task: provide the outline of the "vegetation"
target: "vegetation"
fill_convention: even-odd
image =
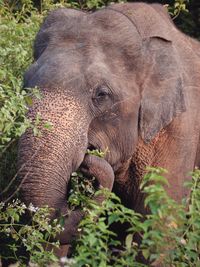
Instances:
[[[95,195],[103,194],[105,199],[101,205],[97,203],[85,195],[81,197],[82,204],[82,208],[86,215],[79,225],[80,236],[74,245],[73,254],[71,260],[66,257],[59,259],[66,264],[66,266],[78,267],[93,266],[118,267],[149,266],[138,262],[138,255],[151,262],[153,266],[158,263],[164,266],[200,266],[200,260],[199,254],[200,244],[200,221],[199,217],[200,209],[200,171],[196,170],[192,175],[192,181],[186,184],[191,190],[191,195],[180,204],[177,203],[168,196],[163,186],[167,186],[167,181],[163,175],[166,171],[160,168],[149,168],[149,172],[145,176],[141,187],[146,194],[145,204],[149,209],[150,213],[144,218],[139,214],[125,207],[120,203],[120,199],[114,194],[106,190],[96,191]],[[50,241],[62,230],[62,219],[51,222],[48,220],[49,211],[48,207],[38,209],[31,205],[28,207],[16,200],[7,206],[2,202],[0,208],[1,258],[17,259],[21,267],[29,261],[37,266],[47,266],[53,262],[55,267],[58,260],[53,253],[53,249],[48,251],[44,249],[50,245],[55,248],[59,243]],[[121,244],[117,237],[117,234],[112,228],[117,222],[121,228],[125,222],[128,226],[124,242]],[[22,224],[20,219],[27,209],[32,213],[32,220],[27,224]],[[142,240],[140,244],[136,243],[136,235]],[[80,202],[75,204],[72,200],[73,207],[80,206]],[[82,190],[87,191],[87,187],[82,186]],[[86,181],[85,186],[89,183]]]
[[[53,247],[59,247],[59,242],[53,242],[52,240],[55,236],[61,232],[62,228],[61,224],[59,223],[57,219],[53,220],[51,223],[48,217],[51,210],[47,207],[40,208],[34,207],[31,203],[27,208],[23,202],[22,204],[19,200],[14,200],[6,206],[4,202],[0,202],[0,234],[0,256],[4,259],[8,259],[19,262],[21,266],[26,266],[29,260],[33,263],[38,264],[38,266],[43,266],[50,262],[58,262],[58,260],[53,253],[52,250]],[[32,220],[23,218],[23,216],[28,212],[32,215]],[[51,247],[49,251],[46,249]]]
[[[31,96],[41,97],[38,90],[23,89],[23,74],[32,60],[32,43],[42,20],[49,10],[63,6],[92,10],[99,8],[112,1],[106,0],[85,0],[79,1],[71,0],[67,1],[63,0],[56,1],[50,0],[41,1],[21,0],[0,0],[0,30],[1,34],[0,43],[0,184],[0,244],[0,258],[17,260],[21,266],[26,265],[28,261],[39,266],[46,266],[51,264],[58,265],[58,260],[52,252],[52,247],[57,247],[58,243],[54,242],[54,238],[62,229],[62,218],[56,221],[49,222],[48,215],[50,211],[48,207],[38,208],[31,206],[27,207],[16,198],[20,196],[17,191],[20,183],[17,178],[16,169],[16,147],[18,138],[28,127],[32,127],[34,133],[38,135],[37,126],[38,119],[34,124],[26,118],[27,106],[31,104]],[[166,181],[162,175],[163,169],[151,169],[144,179],[143,190],[147,194],[146,203],[152,213],[141,221],[141,216],[123,206],[114,194],[106,191],[95,192],[91,182],[86,181],[80,173],[74,174],[72,181],[72,192],[69,200],[72,208],[79,206],[87,213],[80,225],[80,238],[74,245],[73,260],[66,258],[61,259],[64,265],[71,266],[146,266],[138,263],[138,255],[154,262],[161,263],[165,266],[200,266],[200,260],[198,252],[200,248],[200,222],[199,218],[200,200],[200,185],[199,181],[200,173],[197,169],[192,175],[192,182],[188,185],[191,189],[190,197],[179,204],[170,199],[163,188]],[[200,38],[200,33],[196,30],[199,24],[199,13],[195,1],[175,0],[177,1],[164,1],[165,4],[170,2],[169,10],[178,26],[191,35]],[[114,221],[123,224],[128,224],[126,236],[124,242],[120,244],[114,229]],[[90,200],[90,196],[95,194],[104,194],[105,201],[100,205]],[[140,246],[135,242],[136,233],[142,240]],[[32,212],[32,221],[27,215]],[[155,182],[148,185],[148,181]]]
[[[145,202],[151,213],[141,220],[141,215],[136,213],[132,210],[128,209],[121,204],[119,199],[112,193],[104,191],[106,198],[102,205],[100,206],[90,200],[85,208],[87,215],[82,221],[80,225],[81,234],[80,238],[77,242],[74,255],[74,266],[115,266],[119,267],[124,266],[149,266],[144,264],[140,264],[137,259],[138,254],[151,261],[152,265],[161,264],[164,266],[200,266],[199,252],[200,240],[199,234],[200,228],[200,222],[199,217],[200,205],[200,171],[196,170],[192,175],[192,181],[186,185],[191,188],[191,193],[190,198],[183,200],[182,204],[178,204],[168,196],[163,186],[167,184],[167,180],[162,176],[166,171],[160,168],[149,168],[149,172],[145,177],[141,187],[147,195]],[[116,233],[110,230],[112,225],[117,222],[121,224],[125,223],[129,224],[124,244],[120,244],[116,237]],[[140,236],[141,240],[141,245],[135,243],[136,235]],[[103,192],[97,192],[98,195]]]

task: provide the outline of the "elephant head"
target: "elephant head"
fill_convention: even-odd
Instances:
[[[66,214],[68,209],[66,201],[70,176],[71,172],[76,171],[81,164],[87,167],[89,172],[95,175],[101,185],[112,190],[113,180],[118,178],[116,173],[128,163],[134,153],[139,136],[147,143],[151,141],[161,129],[170,123],[174,117],[185,110],[182,88],[182,78],[179,71],[178,54],[172,43],[173,32],[171,22],[163,12],[159,13],[156,8],[143,4],[119,4],[91,13],[87,13],[70,9],[59,9],[51,12],[44,22],[36,38],[34,46],[34,62],[25,74],[24,83],[26,87],[39,87],[42,95],[42,99],[33,99],[33,105],[29,108],[28,116],[33,119],[39,112],[42,122],[50,121],[53,128],[49,131],[41,128],[41,136],[34,136],[29,129],[21,138],[19,146],[19,163],[20,173],[23,179],[22,192],[24,198],[27,203],[31,202],[37,206],[46,204]],[[69,243],[72,239],[81,216],[79,211],[74,211],[66,218],[65,233],[61,239],[61,243]],[[85,156],[87,148],[97,148],[104,151],[108,148],[108,152],[103,160],[93,156]]]

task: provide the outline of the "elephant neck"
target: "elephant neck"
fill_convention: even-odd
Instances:
[[[133,155],[130,159],[126,161],[123,165],[115,174],[115,182],[113,191],[121,198],[123,204],[127,207],[133,209],[138,212],[143,213],[144,211],[143,200],[144,202],[144,194],[141,192],[140,187],[141,182],[146,172],[146,166],[156,166],[157,150],[158,143],[160,143],[164,136],[166,131],[162,129],[156,136],[152,141],[147,144],[140,138],[139,139],[137,146]]]
[[[136,184],[140,185],[142,179],[146,172],[146,167],[149,166],[156,166],[157,158],[157,153],[158,143],[160,147],[160,145],[165,138],[166,132],[165,128],[159,132],[151,142],[147,143],[145,143],[140,137],[136,148],[136,149],[132,157],[131,162],[131,173],[133,173],[134,179],[138,183]]]

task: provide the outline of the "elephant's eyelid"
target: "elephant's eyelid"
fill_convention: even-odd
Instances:
[[[106,96],[106,95],[110,96],[112,95],[112,91],[110,87],[105,84],[98,86],[94,89],[93,93],[93,97],[91,98],[96,98]]]
[[[96,96],[92,98],[92,100],[95,106],[102,105],[100,104],[107,103],[107,101],[112,99],[112,97],[110,93],[105,93],[105,95],[102,91],[102,95],[100,92],[100,95],[96,95]]]
[[[98,92],[97,98],[98,97],[102,97],[108,95],[109,93],[105,91],[102,91]]]

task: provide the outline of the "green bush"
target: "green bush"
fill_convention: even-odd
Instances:
[[[164,188],[167,184],[167,181],[163,175],[166,171],[160,168],[149,168],[148,172],[145,176],[142,183],[141,188],[146,195],[145,204],[149,210],[149,214],[144,217],[141,215],[123,206],[116,195],[106,190],[100,190],[95,193],[96,196],[100,194],[104,196],[103,204],[99,204],[84,195],[82,207],[86,215],[79,225],[80,236],[74,244],[72,258],[61,258],[61,261],[73,267],[96,266],[108,267],[114,266],[118,267],[149,266],[138,261],[138,255],[154,265],[159,263],[162,266],[200,266],[200,257],[199,253],[200,245],[200,169],[192,173],[192,180],[186,184],[191,190],[191,195],[180,204],[171,199],[167,194]],[[61,221],[55,220],[50,223],[48,217],[50,210],[46,207],[38,209],[31,205],[28,207],[18,201],[14,201],[6,207],[4,203],[0,203],[0,229],[1,237],[0,239],[1,257],[15,259],[19,261],[21,266],[29,260],[37,266],[46,266],[53,262],[55,267],[58,260],[53,254],[53,250],[46,251],[45,246],[50,244],[54,247],[60,243],[50,241],[54,237],[62,230]],[[123,226],[123,224],[128,224],[124,243],[117,238],[117,233],[111,229],[116,222]],[[31,211],[32,215],[32,220],[27,224],[22,224],[20,219],[26,210]],[[136,235],[140,237],[141,243],[136,243],[135,239]],[[22,251],[27,253],[21,255]],[[86,186],[89,181],[85,181]]]
[[[36,264],[39,266],[46,266],[48,263],[57,262],[59,261],[53,253],[53,248],[59,247],[59,242],[57,241],[53,242],[52,239],[55,239],[56,235],[60,233],[63,228],[56,218],[51,223],[48,217],[51,211],[52,210],[47,207],[40,208],[34,207],[31,203],[27,208],[23,202],[22,204],[19,200],[14,200],[6,206],[2,201],[0,204],[0,258],[4,259],[8,259],[16,261],[22,266],[29,262]],[[31,216],[31,220],[28,215],[27,212],[29,212]],[[50,247],[50,251],[46,249]]]
[[[192,180],[186,184],[191,190],[191,195],[180,204],[171,199],[167,194],[164,188],[167,184],[167,181],[163,175],[166,171],[160,168],[149,168],[149,172],[145,176],[141,187],[146,194],[145,204],[149,209],[149,214],[142,218],[141,215],[123,206],[118,198],[112,193],[106,191],[102,192],[97,191],[96,195],[104,193],[105,199],[101,206],[88,199],[88,205],[84,208],[87,215],[80,224],[80,229],[81,235],[75,247],[74,258],[74,267],[89,266],[114,266],[119,267],[124,266],[149,266],[144,264],[139,263],[137,259],[138,254],[142,255],[149,262],[163,266],[200,266],[200,257],[199,253],[200,247],[200,220],[199,216],[200,210],[200,170],[196,170],[192,175]],[[116,233],[110,230],[113,223],[117,222],[121,224],[128,223],[127,233],[124,244],[120,243],[116,237]],[[137,233],[141,239],[141,243],[137,244],[134,239]]]

